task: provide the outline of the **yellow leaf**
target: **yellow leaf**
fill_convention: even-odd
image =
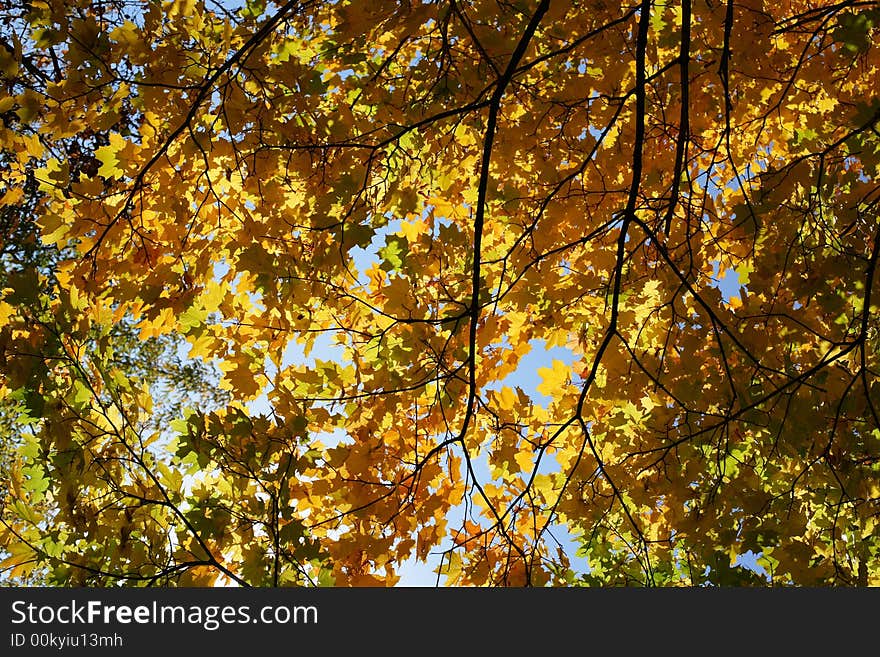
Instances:
[[[0,206],[14,205],[20,201],[23,196],[23,191],[21,187],[13,187],[6,192],[0,199]]]
[[[498,394],[499,406],[504,410],[511,410],[514,408],[516,401],[516,397],[513,391],[510,387],[505,386],[501,388]]]
[[[5,325],[10,317],[14,314],[14,307],[4,301],[0,301],[0,325]]]
[[[514,456],[516,462],[522,471],[531,471],[533,467],[533,453],[529,450],[518,450]]]
[[[115,178],[123,175],[123,170],[117,166],[120,161],[118,157],[119,152],[125,147],[126,143],[125,139],[117,133],[110,134],[110,144],[99,148],[95,152],[95,156],[102,164],[97,174],[105,178]]]
[[[400,231],[397,234],[406,237],[409,242],[417,240],[419,236],[428,231],[428,224],[423,220],[420,219],[412,222],[406,221],[402,222]]]
[[[36,158],[41,158],[45,152],[38,136],[34,134],[35,135],[29,135],[24,138],[26,151],[29,156]]]
[[[538,368],[538,373],[542,379],[542,383],[537,386],[537,391],[542,394],[551,397],[563,387],[567,382],[570,372],[570,367],[560,360],[553,359],[551,368]]]

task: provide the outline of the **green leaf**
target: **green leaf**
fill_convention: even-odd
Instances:
[[[81,380],[75,379],[73,383],[73,397],[72,401],[73,405],[79,409],[81,409],[89,405],[92,399],[92,392]]]
[[[403,265],[403,256],[409,251],[408,241],[405,237],[397,236],[391,236],[386,239],[386,245],[379,249],[379,255],[382,260],[380,267],[385,271],[400,270]]]
[[[23,468],[22,472],[26,477],[22,484],[24,489],[34,494],[34,501],[38,501],[43,498],[43,493],[49,488],[49,482],[46,477],[42,466],[38,464],[33,465]]]

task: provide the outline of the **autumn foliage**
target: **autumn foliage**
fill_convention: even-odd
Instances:
[[[880,331],[877,263],[880,250],[880,3],[819,0],[693,0],[616,3],[599,0],[250,2],[243,8],[201,0],[34,0],[0,11],[0,196],[3,284],[0,312],[3,406],[2,579],[63,585],[391,585],[404,564],[427,560],[448,585],[860,585],[880,583]],[[544,354],[537,391],[524,384],[523,358]]]

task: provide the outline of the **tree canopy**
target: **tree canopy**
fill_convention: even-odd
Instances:
[[[391,585],[404,562],[433,559],[438,583],[453,585],[863,585],[880,583],[880,361],[877,264],[880,247],[880,2],[816,0],[464,1],[251,0],[243,7],[207,0],[33,0],[0,10],[0,201],[3,271],[0,314],[3,414],[2,567],[8,582],[35,576],[56,585]],[[522,383],[524,357],[561,347],[570,359],[546,359],[536,391]]]

